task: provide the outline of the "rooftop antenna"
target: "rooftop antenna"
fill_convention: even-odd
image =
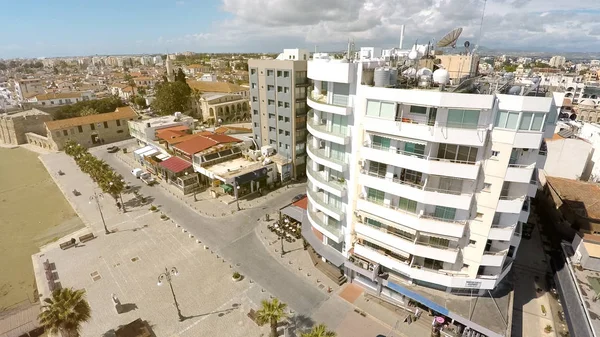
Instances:
[[[482,35],[482,30],[485,13],[486,6],[487,0],[484,0],[484,2],[481,19],[480,26],[479,35],[477,39],[477,42],[472,52],[473,53],[474,53],[478,50],[480,42]]]
[[[446,34],[437,44],[437,47],[446,47],[451,46],[449,47],[455,48],[456,47],[456,43],[461,34],[464,28],[460,27],[459,27]]]
[[[400,36],[399,48],[401,51],[403,47],[403,43],[405,31],[405,24],[401,25]]]

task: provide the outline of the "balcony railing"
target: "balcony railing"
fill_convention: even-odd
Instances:
[[[374,149],[388,152],[398,154],[415,157],[426,160],[435,161],[442,161],[454,163],[463,164],[473,165],[477,164],[477,161],[467,161],[451,159],[443,158],[436,157],[423,154],[419,154],[392,148],[390,147],[383,146],[380,144],[374,143],[370,143],[366,141],[362,144],[365,147]]]
[[[416,236],[411,237],[407,235],[402,234],[386,228],[385,227],[375,226],[364,221],[360,221],[359,223],[363,225],[367,226],[371,228],[376,229],[384,233],[392,235],[397,237],[410,243],[414,243]]]
[[[458,242],[453,241],[449,241],[452,243],[457,245],[455,247],[451,246],[446,246],[418,240],[415,243],[418,245],[425,246],[438,249],[450,251],[459,251]]]
[[[341,218],[343,214],[343,210],[341,209],[341,205],[337,206],[332,204],[327,203],[320,194],[322,194],[323,193],[315,192],[309,189],[308,193],[311,197],[313,199],[320,205],[325,208],[336,214]]]
[[[434,214],[426,213],[422,214],[418,214],[417,211],[413,212],[402,209],[397,206],[390,204],[386,204],[381,200],[366,197],[364,194],[360,194],[359,198],[378,205],[392,209],[400,213],[416,216],[420,218],[430,219],[432,220],[456,224],[466,225],[470,221],[467,219],[462,220],[456,219],[450,219],[438,217],[434,216]]]
[[[312,220],[319,226],[338,237],[341,236],[342,232],[341,225],[334,225],[326,224],[321,217],[314,212],[308,211],[309,215]]]
[[[332,105],[332,106],[347,107],[349,100],[349,95],[337,94],[332,94],[332,102],[328,102],[327,97],[327,92],[319,94],[315,94],[313,90],[315,87],[310,87],[306,89],[310,91],[307,94],[308,98],[313,101],[318,103]]]
[[[306,141],[309,143],[308,147],[312,153],[313,153],[318,157],[325,160],[332,162],[338,165],[345,166],[346,162],[342,160],[330,156],[330,155],[326,154],[325,149],[320,148],[316,148],[316,147],[312,145],[312,138],[308,137],[310,138]]]
[[[329,130],[326,124],[321,124],[315,121],[314,122],[314,118],[310,118],[308,124],[312,127],[318,131],[331,134],[340,137],[345,137],[349,136],[349,130],[346,126],[346,130],[343,132],[339,132],[339,130],[334,130],[333,128]]]
[[[361,169],[360,173],[367,175],[394,182],[395,183],[405,185],[421,190],[429,192],[434,192],[446,194],[470,196],[474,193],[465,193],[461,191],[451,190],[439,188],[428,186],[422,183],[417,183],[409,181],[404,181],[396,177],[389,177],[385,175],[382,175],[377,172],[374,172],[363,169]]]
[[[330,175],[328,180],[321,174],[322,173],[316,171],[311,168],[312,166],[312,161],[308,160],[310,161],[307,161],[307,170],[310,174],[313,177],[318,181],[324,184],[331,185],[335,188],[339,190],[345,190],[346,188],[345,179],[344,182],[334,178]]]

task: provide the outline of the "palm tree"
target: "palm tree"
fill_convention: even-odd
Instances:
[[[58,289],[53,292],[51,297],[44,300],[43,310],[39,315],[40,323],[44,326],[45,330],[55,334],[60,331],[62,337],[78,337],[80,333],[81,324],[89,320],[91,316],[91,310],[89,305],[85,298],[85,290],[76,290],[64,288],[65,289]]]
[[[311,330],[311,331],[304,333],[301,334],[301,337],[336,337],[337,335],[335,332],[327,330],[327,328],[324,324],[320,324],[316,326],[314,326]]]
[[[287,304],[280,302],[276,297],[270,301],[264,300],[262,302],[262,308],[257,311],[257,322],[259,325],[270,324],[271,330],[271,337],[277,337],[277,329],[279,321],[287,317],[285,310],[287,308]]]

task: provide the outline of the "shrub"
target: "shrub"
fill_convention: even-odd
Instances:
[[[236,280],[241,278],[241,274],[240,273],[236,271],[236,272],[233,273],[233,278],[236,279]]]
[[[548,333],[552,332],[553,328],[552,330],[552,326],[548,324],[548,325],[545,326],[544,330],[547,334]]]
[[[150,205],[152,206],[148,209],[152,211],[157,211],[158,210],[156,206],[152,205]]]
[[[541,310],[544,315],[546,314],[546,309],[544,305],[541,305]]]
[[[165,214],[161,214],[160,218],[163,220],[169,219],[168,218]]]

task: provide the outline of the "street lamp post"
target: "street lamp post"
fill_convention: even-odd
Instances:
[[[239,203],[239,187],[236,180],[234,178],[234,190],[236,202],[237,210],[240,211],[241,209]]]
[[[100,214],[105,231],[106,236],[107,235],[111,233],[110,232],[107,227],[103,216],[102,209],[100,204],[99,199],[103,199],[103,194],[94,192],[94,195],[89,197],[90,203],[91,205],[92,201],[95,201]]]
[[[158,286],[161,286],[163,281],[166,280],[169,284],[172,295],[177,312],[179,321],[181,322],[181,321],[185,320],[185,318],[181,313],[173,288],[172,283],[172,276],[177,276],[178,274],[178,270],[174,267],[172,267],[169,271],[169,269],[165,267],[165,271],[158,276]]]

